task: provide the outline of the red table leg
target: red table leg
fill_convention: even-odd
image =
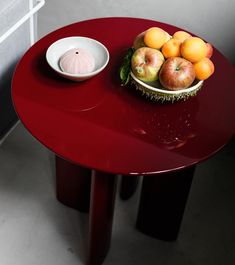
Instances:
[[[133,176],[129,175],[131,176],[122,176],[121,178],[120,195],[121,199],[126,200],[130,198],[135,192],[138,185],[139,180],[139,176]]]
[[[89,225],[88,260],[88,265],[101,265],[109,249],[112,231],[112,227],[114,207],[115,196],[116,192],[117,176],[97,171],[94,171],[92,177],[91,200],[90,208]]]
[[[191,167],[186,169],[171,173],[149,176],[144,177],[137,221],[137,228],[144,233],[162,240],[175,240],[178,234],[185,207],[191,184],[195,167]]]
[[[57,199],[61,202],[67,206],[71,207],[83,212],[88,212],[89,210],[90,197],[91,177],[91,170],[71,163],[57,156],[56,157],[56,185]]]

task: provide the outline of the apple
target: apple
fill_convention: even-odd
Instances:
[[[193,64],[187,60],[183,58],[179,57],[169,57],[164,63],[159,73],[159,78],[160,82],[164,88],[175,91],[188,88],[193,82],[195,78],[195,72]]]
[[[150,82],[154,81],[158,79],[158,73],[164,61],[164,57],[162,53],[158,50],[151,48],[147,47],[144,47],[137,49],[132,56],[131,61],[131,68],[134,75],[139,79],[145,82]]]
[[[133,44],[133,48],[137,50],[139,48],[144,47],[146,46],[144,42],[144,36],[146,32],[146,31],[143,32],[137,35],[135,39],[134,40]]]
[[[213,53],[213,47],[210,43],[206,43],[207,52],[206,53],[206,58],[211,58],[211,57]]]

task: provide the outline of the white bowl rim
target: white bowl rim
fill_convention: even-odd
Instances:
[[[59,39],[51,44],[48,48],[46,52],[46,59],[49,65],[57,72],[63,75],[66,75],[72,77],[90,77],[92,74],[92,76],[98,73],[105,68],[109,61],[110,57],[108,49],[100,42],[92,38],[80,36],[69,36],[71,37],[67,37]],[[107,57],[107,58],[104,64],[99,68],[94,71],[88,73],[82,74],[73,74],[65,72],[59,69],[55,69],[53,65],[50,63],[49,54],[54,45],[55,45],[63,40],[70,39],[88,39],[96,43],[103,48],[106,53]]]
[[[131,77],[137,82],[141,85],[151,90],[156,92],[168,94],[172,95],[173,94],[177,95],[178,94],[191,92],[196,89],[201,85],[202,85],[203,81],[204,80],[199,80],[196,84],[191,87],[188,88],[175,91],[165,90],[151,86],[144,82],[140,80],[134,75],[132,71],[131,72]]]

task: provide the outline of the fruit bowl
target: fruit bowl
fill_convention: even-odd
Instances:
[[[51,68],[55,71],[60,75],[68,79],[75,81],[82,81],[91,78],[99,73],[105,68],[108,63],[109,59],[109,53],[106,47],[101,43],[94,39],[89,38],[80,36],[76,36],[70,37],[60,39],[55,42],[47,49],[46,56],[47,61]],[[93,55],[95,64],[92,72],[80,74],[73,74],[62,71],[60,64],[60,59],[64,54],[70,50],[76,48],[85,49]]]
[[[201,81],[195,80],[192,85],[188,88],[175,91],[166,90],[166,89],[162,87],[162,86],[158,80],[148,84],[138,79],[133,73],[134,72],[130,72],[131,79],[131,83],[134,85],[137,90],[141,91],[143,95],[152,100],[165,102],[163,101],[168,101],[172,102],[180,100],[184,100],[188,99],[188,98],[196,95],[197,93],[201,88],[203,84],[203,81]]]
[[[182,30],[178,30],[171,35],[163,29],[158,27],[151,27],[146,30],[138,34],[134,39],[132,47],[128,49],[121,66],[119,70],[120,81],[123,86],[127,85],[129,81],[134,85],[136,89],[142,92],[146,97],[156,101],[172,101],[185,100],[190,97],[195,96],[202,86],[204,81],[208,79],[215,71],[215,67],[211,59],[213,52],[213,47],[210,43],[206,42],[200,37],[194,36],[187,32]]]

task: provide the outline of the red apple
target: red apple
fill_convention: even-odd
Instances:
[[[133,48],[137,50],[139,48],[144,47],[146,46],[144,42],[144,36],[146,32],[146,31],[143,32],[137,35],[135,39],[134,40],[133,44]]]
[[[164,61],[164,57],[162,53],[158,50],[151,48],[147,47],[144,47],[137,49],[132,56],[131,62],[131,66],[133,74],[139,79],[145,82],[150,82],[154,81],[158,79],[158,73]]]
[[[159,78],[160,82],[164,88],[171,90],[179,90],[187,88],[192,84],[195,78],[195,71],[192,63],[185,59],[180,57],[170,57],[163,64],[159,74]]]
[[[211,58],[211,57],[213,53],[213,47],[210,43],[206,43],[207,50],[206,55],[207,58]]]

